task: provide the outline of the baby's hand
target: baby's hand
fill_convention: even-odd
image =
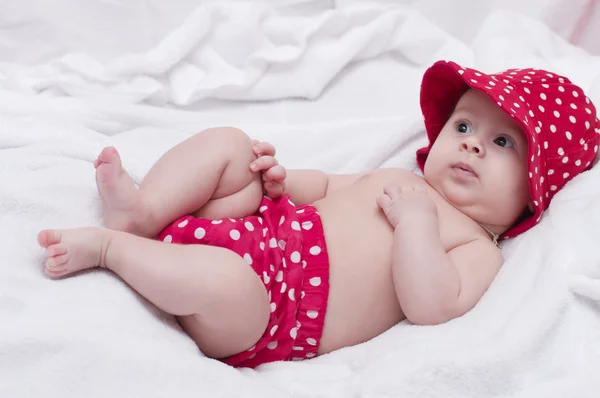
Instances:
[[[273,145],[267,142],[261,142],[257,140],[252,140],[253,144],[253,151],[258,158],[249,165],[252,172],[262,172],[263,186],[265,192],[269,197],[274,198],[281,196],[285,191],[285,186],[286,170],[283,166],[279,165],[275,158],[276,150]]]
[[[382,209],[393,228],[396,228],[399,223],[410,217],[422,217],[428,215],[432,215],[437,217],[437,208],[434,202],[429,196],[425,187],[421,186],[406,186],[388,185],[384,187],[384,193],[377,198],[377,204]]]

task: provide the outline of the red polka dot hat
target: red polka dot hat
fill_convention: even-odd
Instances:
[[[596,115],[596,109],[580,88],[565,77],[539,69],[512,69],[493,74],[486,74],[473,69],[462,67],[454,62],[438,61],[425,72],[422,83],[420,99],[429,145],[417,151],[417,161],[422,171],[433,143],[450,116],[461,95],[470,88],[476,89],[486,94],[506,113],[518,122],[528,139],[528,163],[530,196],[535,208],[534,212],[524,215],[516,224],[503,234],[503,238],[513,237],[528,230],[538,222],[555,194],[572,178],[593,166],[600,139],[600,124]]]

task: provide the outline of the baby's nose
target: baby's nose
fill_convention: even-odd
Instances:
[[[473,153],[479,156],[485,155],[484,154],[484,148],[480,141],[476,139],[470,139],[463,141],[461,144],[461,149],[471,153]]]

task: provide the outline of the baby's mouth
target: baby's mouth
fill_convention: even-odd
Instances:
[[[469,165],[465,163],[461,162],[453,165],[452,164],[452,169],[458,174],[460,175],[474,177],[478,177],[478,176],[474,169]]]

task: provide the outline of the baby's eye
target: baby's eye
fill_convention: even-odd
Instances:
[[[502,136],[500,136],[494,140],[494,143],[502,147],[509,148],[513,147],[513,143],[512,142],[509,138]]]
[[[462,122],[461,122],[457,124],[456,129],[457,131],[461,133],[469,134],[471,133],[471,129],[468,123]]]

